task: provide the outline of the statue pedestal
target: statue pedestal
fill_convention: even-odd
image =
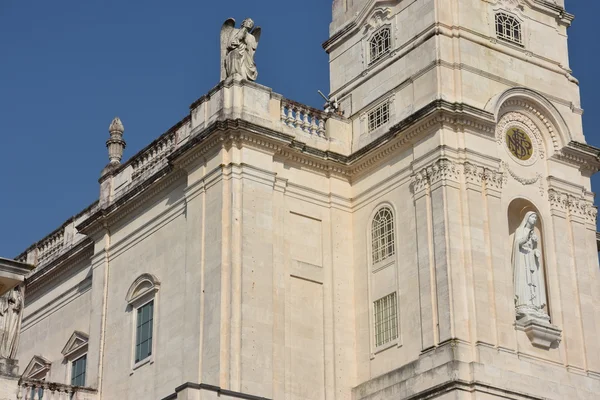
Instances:
[[[0,399],[15,399],[19,387],[18,384],[19,379],[18,368],[18,360],[2,358],[0,361]]]
[[[0,375],[5,376],[14,377],[18,377],[19,373],[18,360],[8,359],[4,358],[0,358]]]
[[[516,326],[518,330],[524,331],[530,340],[533,346],[544,349],[557,348],[561,340],[561,335],[562,331],[556,326],[551,324],[548,320],[534,317],[535,316],[526,315],[516,321]]]

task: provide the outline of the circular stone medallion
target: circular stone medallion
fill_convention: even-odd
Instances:
[[[507,128],[506,133],[505,142],[508,150],[512,156],[521,161],[528,161],[532,158],[534,151],[534,147],[531,139],[527,133],[522,128],[515,126]]]

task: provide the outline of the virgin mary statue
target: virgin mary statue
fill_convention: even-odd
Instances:
[[[535,226],[539,216],[534,212],[530,210],[525,216],[520,225],[515,232],[514,238],[512,258],[512,263],[514,274],[515,301],[517,320],[526,315],[530,315],[538,318],[549,319],[547,311],[547,302],[543,271],[543,261],[542,254],[539,248],[539,239],[535,232]]]

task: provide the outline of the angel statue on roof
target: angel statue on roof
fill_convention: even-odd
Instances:
[[[254,58],[255,53],[261,34],[261,27],[254,27],[253,19],[247,18],[242,23],[241,28],[235,29],[235,20],[230,18],[224,22],[221,31],[221,58],[222,62],[221,71],[221,80],[237,75],[244,79],[255,81],[258,74]]]

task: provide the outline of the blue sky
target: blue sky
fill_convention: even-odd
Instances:
[[[226,18],[233,17],[239,21],[250,15],[263,29],[257,60],[260,83],[291,99],[318,107],[323,105],[315,90],[328,91],[328,59],[320,44],[327,39],[331,12],[331,0],[305,0],[291,3],[279,0],[243,1],[178,0],[169,2],[152,0],[66,0],[56,1],[0,0],[0,135],[2,152],[0,158],[0,256],[13,257],[98,198],[98,175],[108,161],[105,145],[108,125],[117,114],[124,122],[127,145],[124,158],[130,157],[186,115],[189,105],[219,81],[219,28]],[[600,147],[600,135],[594,128],[593,117],[600,114],[600,101],[593,96],[600,91],[596,65],[600,58],[595,18],[600,12],[600,1],[567,1],[567,10],[578,17],[570,31],[571,66],[581,85],[585,131],[588,143]],[[594,180],[596,190],[600,190],[600,176]]]

